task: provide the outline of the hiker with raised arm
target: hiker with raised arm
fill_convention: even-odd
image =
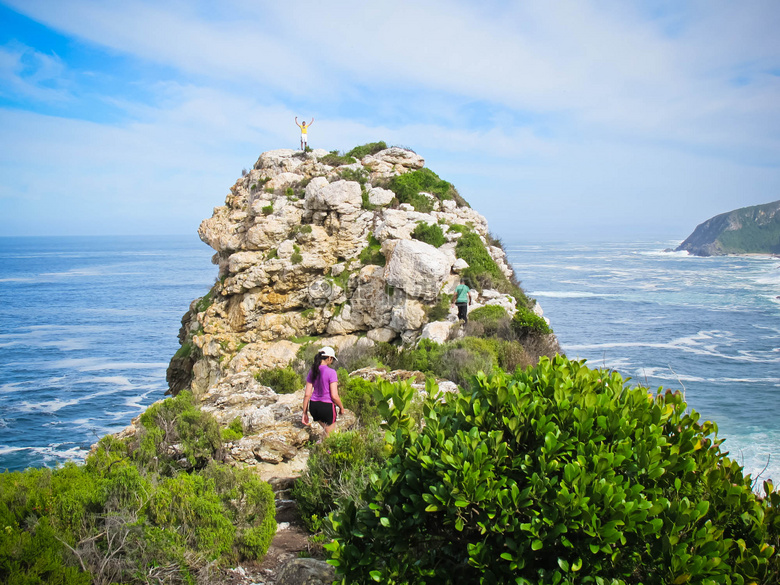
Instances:
[[[297,115],[295,118],[296,125],[298,125],[301,130],[301,150],[305,150],[308,146],[307,138],[308,136],[308,128],[314,123],[314,118],[312,118],[308,126],[304,119],[301,123],[298,123]]]

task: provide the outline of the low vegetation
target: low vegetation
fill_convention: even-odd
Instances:
[[[427,168],[424,168],[393,177],[387,187],[394,192],[399,203],[407,203],[412,205],[416,211],[427,213],[433,210],[433,203],[435,199],[442,200],[455,199],[457,192],[452,184],[439,178],[437,174]],[[422,192],[431,194],[429,196],[423,195]]]
[[[422,425],[412,416],[414,392],[407,384],[378,383],[374,391],[385,431],[385,461],[368,479],[359,497],[341,499],[329,519],[334,541],[326,546],[339,575],[347,583],[594,583],[627,584],[740,583],[775,584],[780,577],[780,562],[776,552],[780,537],[780,495],[765,481],[763,499],[753,492],[750,477],[720,449],[715,426],[689,409],[679,393],[663,392],[654,395],[642,387],[629,388],[618,373],[589,369],[582,363],[559,357],[513,373],[476,374],[460,393],[425,399]]]
[[[373,155],[383,150],[387,149],[387,145],[383,140],[378,142],[369,143],[359,146],[357,146],[348,152],[346,156],[355,158],[356,159],[361,159],[368,155]]]
[[[360,262],[367,265],[372,264],[374,265],[385,266],[387,260],[381,250],[381,243],[369,232],[368,239],[368,245],[360,254],[359,258]]]
[[[437,248],[441,247],[446,241],[444,234],[441,228],[438,224],[428,224],[424,222],[419,222],[411,234],[411,237],[415,239],[429,244]]]
[[[142,417],[143,432],[134,440],[119,440],[111,436],[104,437],[82,467],[71,462],[58,469],[36,469],[0,474],[0,582],[11,584],[56,583],[60,584],[161,583],[182,584],[208,581],[213,573],[221,567],[242,561],[263,559],[275,531],[273,492],[249,470],[240,470],[220,463],[222,444],[217,422],[194,406],[191,395],[182,391],[178,396],[151,406]]]
[[[284,368],[276,368],[261,370],[255,373],[254,377],[260,383],[273,389],[276,393],[283,394],[293,393],[302,388],[304,385],[302,378],[292,367],[288,366]]]

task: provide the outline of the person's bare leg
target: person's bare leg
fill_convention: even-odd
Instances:
[[[330,433],[334,430],[336,426],[335,422],[327,426],[324,422],[320,421],[321,426],[322,426],[325,433],[325,437],[329,436]]]

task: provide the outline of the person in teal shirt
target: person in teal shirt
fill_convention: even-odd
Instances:
[[[471,292],[469,287],[465,283],[465,279],[461,278],[460,283],[456,288],[453,296],[452,303],[456,305],[458,309],[458,318],[466,324],[468,321],[468,305],[472,304]]]

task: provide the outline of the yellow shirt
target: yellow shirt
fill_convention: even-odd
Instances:
[[[306,125],[302,125],[300,126],[301,130],[302,135],[303,134],[307,134],[308,127]]]

